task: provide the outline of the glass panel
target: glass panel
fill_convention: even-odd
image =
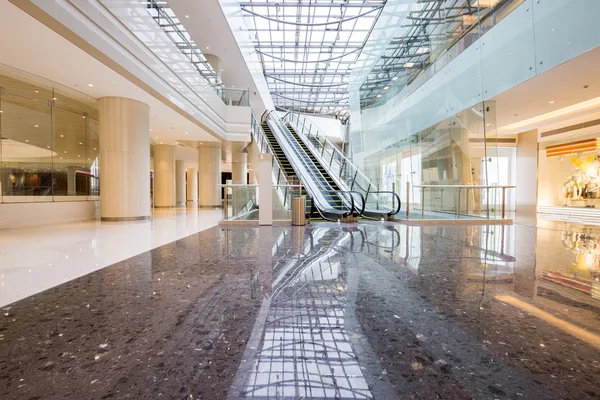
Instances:
[[[49,93],[40,94],[41,90],[36,93],[34,89],[25,84],[17,89],[17,93],[1,89],[0,98],[1,165],[0,182],[3,202],[27,202],[52,201],[53,189],[53,157],[54,153],[51,148],[51,126],[52,120],[50,107],[47,99],[42,98]]]
[[[87,146],[86,167],[90,172],[89,179],[89,187],[88,200],[99,200],[100,190],[99,161],[99,132],[98,121],[88,116],[86,119],[86,142]]]
[[[247,220],[258,220],[258,186],[233,186],[227,185],[225,188],[225,193],[224,220],[234,221]]]
[[[91,191],[91,171],[87,164],[86,131],[86,116],[60,107],[53,107],[53,124],[54,132],[53,139],[55,155],[54,167],[55,187],[54,191],[55,201],[86,200]]]

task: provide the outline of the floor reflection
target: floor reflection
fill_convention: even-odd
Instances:
[[[346,273],[342,264],[340,249],[353,244],[353,232],[323,228],[282,231],[273,249],[274,273],[272,291],[268,299],[270,303],[259,350],[255,356],[252,370],[242,391],[244,398],[281,398],[363,399],[372,397],[352,348],[350,339],[344,327],[346,300]]]

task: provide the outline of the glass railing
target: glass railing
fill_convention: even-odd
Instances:
[[[223,221],[259,221],[259,216],[260,194],[258,185],[228,184],[222,186],[225,192],[223,212]],[[292,215],[291,205],[293,198],[301,195],[302,191],[302,185],[290,184],[284,185],[272,185],[273,194],[280,193],[283,195],[273,195],[271,205],[273,221],[291,221]],[[308,214],[310,210],[307,205],[306,213]]]
[[[411,55],[402,53],[405,60],[393,81],[385,83],[386,91],[370,91],[367,83],[361,90],[368,95],[361,96],[362,109],[385,103],[403,90],[407,96],[413,92],[473,44],[526,0],[491,0],[476,6],[469,6],[465,1],[459,1],[453,8],[458,12],[475,7],[477,12],[473,13],[465,12],[460,23],[456,23],[459,15],[453,15],[450,8],[446,24],[433,24],[423,39],[423,34],[416,35],[427,45],[415,45],[416,53]],[[419,13],[423,14],[423,19],[430,18],[426,14],[427,10],[431,12],[431,18],[437,18],[438,14],[423,8],[423,4],[418,3],[413,6],[415,14]],[[394,38],[386,51],[396,53],[401,51],[398,47],[398,43],[404,43],[406,38]],[[410,37],[407,32],[401,31],[405,37]],[[374,69],[381,63],[386,61],[382,58]]]
[[[225,104],[229,105],[238,106],[249,106],[249,89],[224,88],[220,88],[216,91],[220,96]]]
[[[371,213],[371,217],[379,218],[386,215],[390,216],[399,212],[401,203],[399,197],[392,191],[381,192],[351,160],[333,143],[323,134],[319,130],[317,126],[304,116],[294,113],[287,113],[284,117],[284,121],[290,125],[300,138],[311,150],[321,164],[344,191],[351,192],[357,202],[363,201],[365,210]]]
[[[398,217],[409,219],[423,220],[431,219],[435,220],[456,219],[472,219],[503,220],[507,219],[506,205],[507,201],[507,191],[515,188],[515,186],[504,185],[500,186],[490,185],[415,185],[407,191],[405,213]]]

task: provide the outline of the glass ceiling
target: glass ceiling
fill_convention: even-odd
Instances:
[[[348,75],[353,64],[359,55],[386,0],[240,0],[240,4],[252,35],[275,106],[281,110],[291,110],[303,112],[335,115],[346,119],[348,110]]]

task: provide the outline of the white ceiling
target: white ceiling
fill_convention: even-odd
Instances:
[[[496,113],[497,125],[499,133],[517,133],[536,128],[547,130],[592,119],[594,113],[600,111],[600,107],[589,108],[582,112],[572,112],[567,115],[525,125],[517,129],[503,130],[506,126],[517,123],[596,98],[600,97],[600,75],[597,70],[600,65],[600,46],[579,56],[500,94],[491,99],[496,101]]]
[[[0,36],[6,39],[0,41],[0,63],[52,81],[55,86],[60,85],[96,99],[105,96],[117,96],[131,98],[147,103],[151,108],[149,137],[156,143],[173,144],[180,140],[215,141],[216,139],[194,123],[85,52],[6,0],[0,0]],[[191,159],[196,150],[191,149],[187,152],[183,151]],[[183,157],[182,151],[178,150],[177,154]]]

